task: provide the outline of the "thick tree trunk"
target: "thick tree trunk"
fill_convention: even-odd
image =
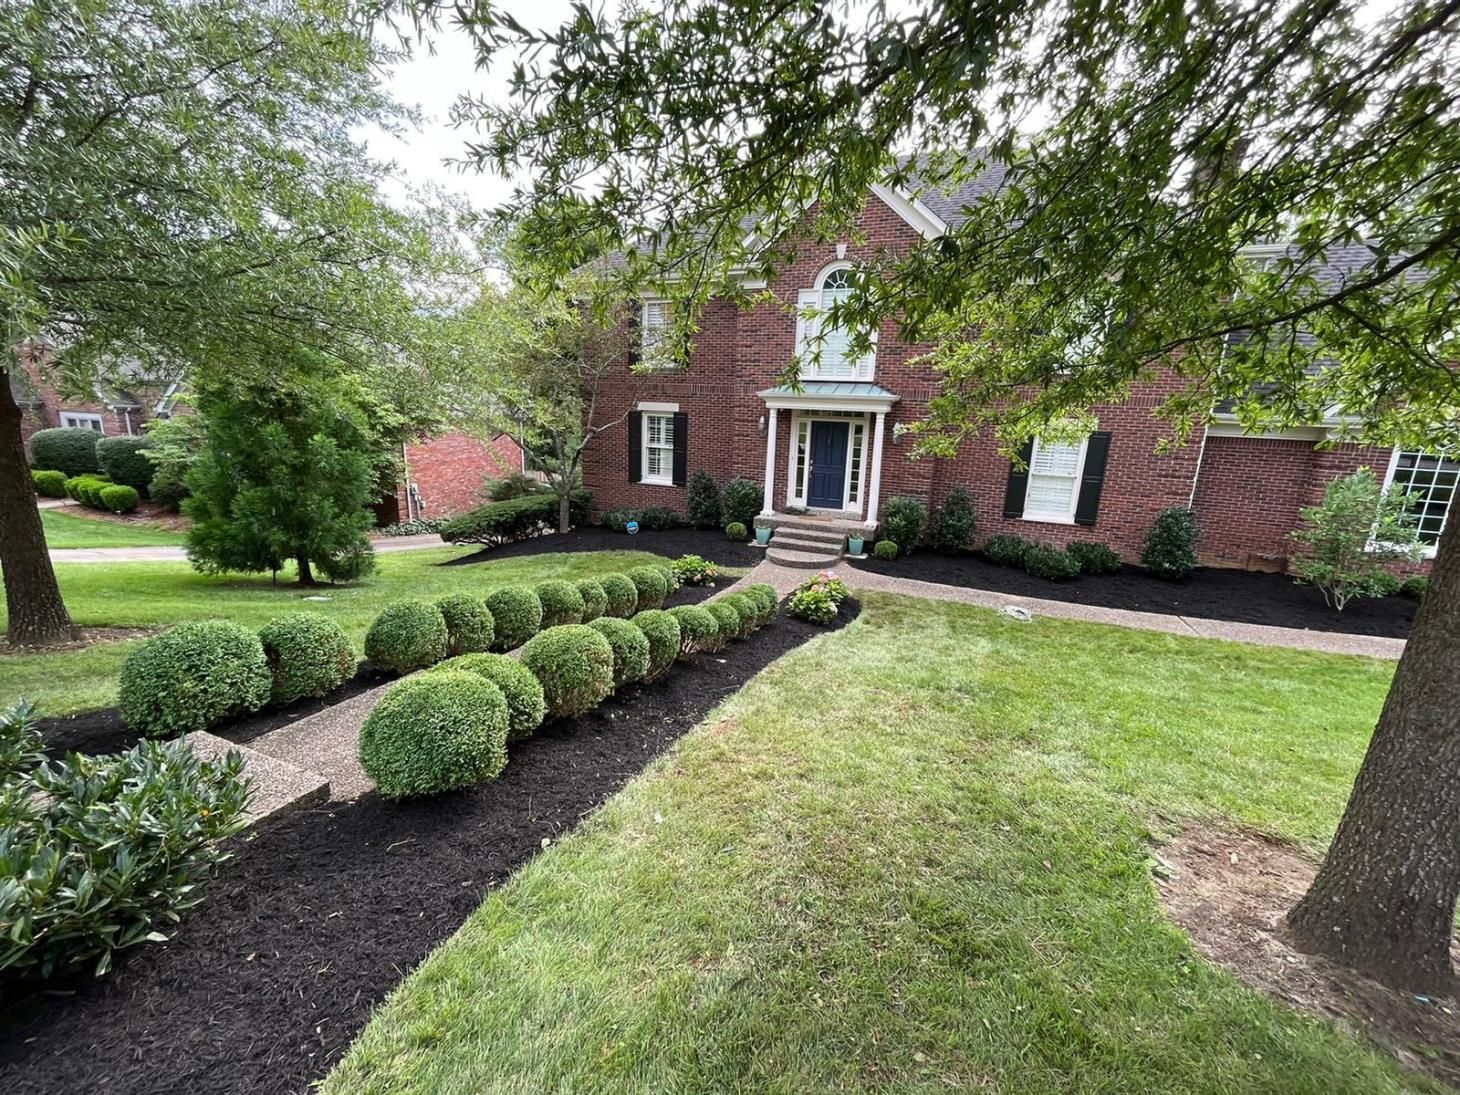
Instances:
[[[18,645],[42,645],[69,641],[77,635],[62,598],[50,560],[26,460],[21,433],[22,414],[10,391],[9,376],[0,368],[0,571],[3,575],[7,602],[9,642]]]
[[[318,584],[313,575],[310,560],[307,554],[299,554],[296,558],[299,585],[313,587]]]
[[[1308,893],[1287,916],[1296,945],[1356,968],[1396,988],[1435,995],[1452,990],[1454,981],[1450,948],[1460,876],[1460,533],[1452,529],[1442,537],[1429,584],[1334,841]]]
[[[558,532],[563,533],[570,531],[571,502],[570,495],[559,494],[559,525]]]

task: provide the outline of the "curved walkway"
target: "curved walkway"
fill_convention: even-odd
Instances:
[[[129,562],[186,561],[186,549],[180,546],[137,546],[132,547],[52,549],[49,553],[53,563],[106,563]],[[384,554],[405,551],[452,547],[435,534],[395,537],[372,541],[376,552]]]

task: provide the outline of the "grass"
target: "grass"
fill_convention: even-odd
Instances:
[[[303,589],[287,581],[276,585],[264,576],[207,576],[195,573],[186,562],[58,564],[55,568],[64,598],[76,625],[95,627],[162,627],[189,619],[226,618],[257,628],[283,612],[307,609],[335,617],[359,649],[371,621],[387,601],[410,597],[432,599],[461,589],[485,594],[498,586],[557,578],[577,579],[625,569],[649,561],[651,554],[629,551],[518,556],[488,563],[446,567],[435,564],[469,553],[460,547],[380,554],[374,576],[351,586]],[[117,674],[137,641],[102,644],[71,652],[0,657],[0,704],[20,695],[37,703],[44,717],[113,705],[115,701]]]
[[[1162,914],[1146,869],[1149,831],[1181,816],[1231,818],[1318,848],[1330,838],[1393,670],[1393,663],[1224,643],[1045,619],[1022,625],[971,607],[870,594],[860,621],[797,650],[765,671],[575,832],[522,869],[395,992],[324,1086],[324,1094],[571,1091],[759,1092],[882,1091],[1377,1093],[1444,1090],[1401,1071],[1363,1042],[1251,992],[1202,961]]]
[[[73,548],[98,548],[173,545],[183,545],[184,535],[143,522],[125,523],[120,521],[80,516],[60,510],[48,509],[40,511],[43,530],[49,547],[54,549]]]

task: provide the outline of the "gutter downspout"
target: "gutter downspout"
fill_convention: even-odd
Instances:
[[[411,490],[410,477],[410,467],[407,449],[407,445],[404,441],[401,443],[402,477],[407,508],[406,521],[415,520],[417,516],[415,509],[414,496]]]
[[[1195,499],[1198,487],[1199,479],[1203,464],[1205,449],[1209,432],[1209,424],[1203,426],[1203,434],[1198,453],[1198,459],[1194,471],[1188,505],[1193,511],[1195,507]]]

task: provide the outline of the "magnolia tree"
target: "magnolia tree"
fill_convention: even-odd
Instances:
[[[937,345],[924,364],[942,388],[913,434],[920,453],[949,454],[972,432],[991,425],[1009,454],[1048,423],[1078,421],[1092,405],[1119,399],[1158,362],[1179,382],[1161,406],[1179,444],[1226,399],[1251,429],[1311,424],[1342,408],[1341,438],[1431,450],[1458,443],[1460,296],[1459,0],[1400,0],[1381,15],[1358,1],[1180,6],[1149,1],[1106,7],[1055,0],[1010,4],[829,5],[809,0],[731,0],[714,6],[671,0],[660,8],[576,9],[572,22],[548,33],[528,31],[489,2],[418,12],[457,20],[476,36],[483,60],[511,51],[516,98],[503,107],[465,99],[461,117],[479,122],[478,160],[526,179],[512,205],[541,217],[571,216],[559,266],[572,265],[569,239],[600,232],[624,249],[627,287],[670,272],[685,320],[731,273],[770,274],[800,240],[845,241],[873,183],[951,187],[1000,162],[1001,186],[964,208],[958,226],[923,244],[868,260],[835,317],[859,334],[895,317],[908,339]],[[1430,585],[1342,822],[1312,889],[1288,919],[1298,943],[1422,992],[1451,987],[1449,944],[1460,877],[1460,551],[1454,531],[1442,538]],[[1283,240],[1254,262],[1251,247]]]

